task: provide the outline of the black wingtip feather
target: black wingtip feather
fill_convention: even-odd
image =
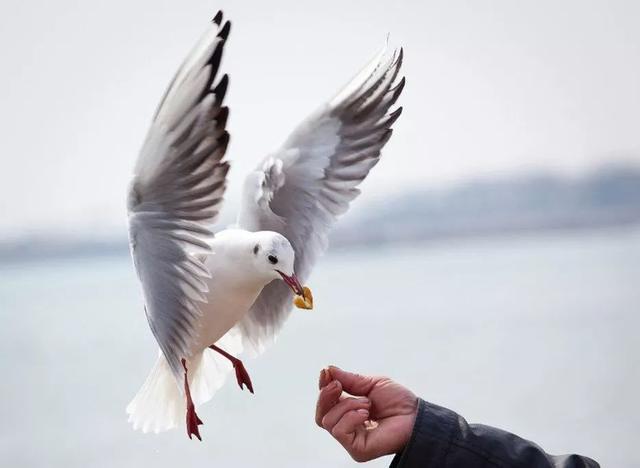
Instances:
[[[211,67],[211,72],[208,78],[208,80],[201,93],[200,98],[201,99],[207,94],[209,93],[213,85],[213,83],[216,77],[216,73],[219,68],[222,59],[224,42],[220,42],[216,47],[207,62]]]
[[[395,62],[395,66],[399,68],[400,67],[402,66],[404,54],[402,46],[399,51],[398,56]]]
[[[385,121],[386,126],[390,128],[400,116],[403,110],[403,109],[402,105],[400,107],[391,113],[390,113],[386,122]]]
[[[402,78],[398,84],[394,87],[389,90],[388,93],[392,93],[392,96],[388,104],[388,106],[392,106],[396,101],[402,92],[406,83],[406,81],[405,77],[402,77]]]
[[[225,152],[228,145],[230,140],[230,136],[228,132],[225,129],[225,131],[219,139],[219,146],[225,150]]]
[[[389,91],[400,92],[403,90],[403,89],[406,83],[406,77],[403,76],[398,84],[393,88]]]
[[[380,147],[384,146],[388,142],[391,137],[393,133],[393,129],[389,128],[383,134],[379,140],[379,143]]]
[[[225,128],[227,123],[229,113],[229,109],[226,106],[221,108],[216,118],[217,127],[221,128]]]
[[[212,19],[211,21],[219,26],[220,26],[221,23],[223,18],[223,13],[220,9]]]
[[[216,102],[221,103],[224,99],[226,92],[228,88],[229,79],[227,74],[225,73],[221,78],[218,83],[213,90],[213,92],[216,97]]]
[[[218,43],[218,44],[209,58],[207,62],[212,66],[212,70],[218,70],[220,65],[223,53],[223,43]],[[214,75],[213,73],[211,79],[213,79]]]
[[[224,25],[221,29],[217,36],[225,40],[227,39],[230,32],[231,27],[231,23],[230,21],[226,21]]]

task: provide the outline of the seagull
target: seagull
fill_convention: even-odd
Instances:
[[[222,205],[230,163],[224,159],[230,138],[226,128],[229,111],[224,101],[229,81],[228,74],[220,74],[222,55],[232,26],[219,11],[178,70],[157,108],[134,169],[127,200],[130,251],[142,290],[146,318],[159,347],[158,358],[147,379],[126,409],[134,429],[157,433],[176,427],[185,420],[188,438],[201,438],[196,407],[211,399],[224,382],[225,375],[233,369],[239,386],[253,392],[252,380],[238,354],[246,351],[254,355],[262,353],[273,341],[291,311],[293,298],[300,308],[312,308],[311,291],[303,285],[319,255],[327,249],[329,230],[360,192],[357,187],[379,161],[381,150],[392,135],[391,127],[403,111],[401,107],[393,109],[406,81],[398,78],[403,58],[402,48],[389,51],[386,45],[346,87],[298,126],[279,149],[269,155],[245,178],[236,226],[214,233],[213,228]]]

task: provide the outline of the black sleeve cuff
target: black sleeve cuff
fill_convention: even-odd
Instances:
[[[451,445],[455,432],[457,415],[448,409],[429,403],[419,398],[416,419],[411,437],[404,450],[395,456],[390,466],[392,468],[423,468],[444,466],[444,462]]]
[[[546,453],[534,443],[502,430],[488,426],[477,424],[468,424],[460,415],[446,408],[418,399],[418,409],[411,437],[403,451],[395,456],[390,466],[392,468],[433,468],[446,466],[451,468],[494,467],[559,468],[599,468],[598,463],[591,459],[577,455],[554,456]]]

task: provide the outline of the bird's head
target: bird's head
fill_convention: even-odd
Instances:
[[[274,232],[266,231],[258,233],[258,235],[252,251],[256,268],[266,276],[272,279],[282,279],[292,290],[294,294],[299,295],[303,293],[303,289],[294,271],[295,253],[291,243],[282,235]]]

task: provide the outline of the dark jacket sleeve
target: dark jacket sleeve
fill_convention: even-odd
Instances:
[[[558,468],[599,467],[598,463],[586,457],[576,455],[554,456],[547,454],[537,445],[505,431],[487,426],[467,423],[461,416],[450,410],[419,399],[418,411],[411,438],[404,450],[395,456],[391,464],[391,468],[462,468],[489,467]]]

